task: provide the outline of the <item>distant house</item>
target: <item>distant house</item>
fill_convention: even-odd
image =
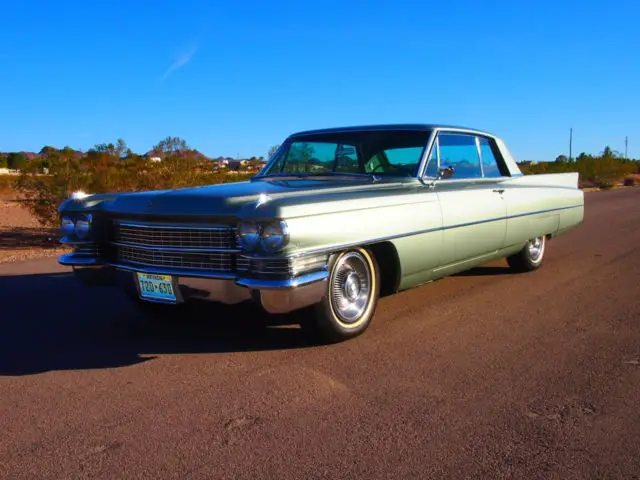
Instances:
[[[161,162],[163,158],[163,154],[161,151],[151,150],[143,154],[143,158],[145,158],[150,161],[155,162]]]
[[[174,157],[189,156],[198,160],[207,161],[211,160],[210,158],[200,152],[196,150],[177,151],[170,154],[170,155],[158,150],[150,150],[142,156],[150,161],[159,162],[163,161],[165,157],[170,156]]]

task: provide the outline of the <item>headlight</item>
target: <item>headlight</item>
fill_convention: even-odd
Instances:
[[[273,253],[283,248],[288,242],[289,236],[286,223],[283,221],[276,221],[263,223],[251,222],[242,222],[238,227],[238,234],[240,241],[241,248],[246,251],[250,252],[259,249],[264,252],[269,253]]]
[[[273,253],[283,248],[286,244],[288,240],[288,233],[285,222],[271,222],[263,226],[261,237],[261,246],[264,251],[268,253]]]
[[[257,223],[251,222],[244,222],[239,225],[238,234],[240,239],[241,247],[245,250],[252,251],[256,248],[260,241],[260,227]]]
[[[67,216],[63,216],[61,219],[60,226],[61,233],[65,236],[69,236],[73,235],[75,227],[75,225],[72,219],[73,218],[71,218]]]
[[[90,215],[82,215],[77,218],[75,225],[75,232],[79,239],[86,239],[90,235],[91,227],[92,216]]]

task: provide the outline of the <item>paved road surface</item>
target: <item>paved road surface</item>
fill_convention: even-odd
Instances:
[[[0,478],[277,478],[485,478],[640,479],[640,188],[587,194],[586,224],[549,244],[545,267],[532,274],[510,275],[503,261],[384,299],[371,329],[364,336],[335,346],[306,346],[298,329],[276,326],[257,331],[247,317],[261,315],[248,308],[235,315],[224,309],[207,309],[210,321],[185,318],[174,324],[143,317],[116,290],[84,290],[52,259],[0,265]]]

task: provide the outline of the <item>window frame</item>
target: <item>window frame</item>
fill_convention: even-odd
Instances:
[[[437,172],[441,167],[440,143],[439,141],[440,135],[462,135],[474,137],[474,141],[480,162],[481,177],[470,177],[456,178],[455,176],[445,179],[437,179],[440,181],[468,181],[479,180],[488,181],[503,178],[512,178],[502,155],[495,141],[491,136],[479,132],[451,129],[434,129],[432,136],[431,146],[425,154],[425,161],[420,178],[425,179],[429,179],[438,178],[426,175],[434,147],[436,152]],[[480,139],[485,139],[494,156],[500,175],[499,177],[489,177],[485,176]]]

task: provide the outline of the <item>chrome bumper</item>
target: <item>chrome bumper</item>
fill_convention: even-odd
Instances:
[[[228,304],[235,304],[245,301],[257,301],[268,313],[279,314],[288,313],[320,302],[324,296],[328,274],[325,269],[283,280],[246,278],[231,274],[213,274],[173,269],[142,267],[109,263],[100,263],[95,258],[79,257],[72,253],[61,256],[58,261],[62,265],[73,267],[75,275],[85,284],[91,286],[119,285],[129,289],[135,289],[135,272],[174,275],[180,288],[179,302],[194,300],[204,300]]]

